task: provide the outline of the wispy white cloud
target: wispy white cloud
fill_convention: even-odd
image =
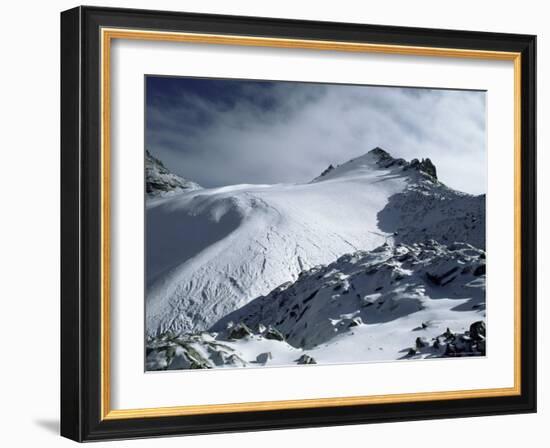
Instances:
[[[162,159],[174,171],[206,186],[215,186],[242,183],[306,182],[315,177],[328,165],[342,163],[377,146],[384,148],[394,156],[408,159],[429,157],[436,164],[440,179],[453,188],[476,194],[486,192],[486,139],[485,96],[484,92],[293,83],[231,83],[213,94],[186,88],[184,79],[181,88],[166,98],[160,93],[147,104],[147,144],[150,150]],[[224,81],[207,80],[213,84]]]

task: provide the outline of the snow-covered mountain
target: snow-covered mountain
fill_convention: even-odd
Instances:
[[[145,183],[147,195],[151,197],[158,196],[162,196],[184,191],[193,191],[202,188],[197,184],[187,180],[169,171],[160,160],[156,158],[146,149],[145,166]]]
[[[319,266],[302,273],[295,282],[282,285],[267,295],[256,299],[222,319],[207,333],[176,337],[165,335],[150,341],[147,362],[150,370],[185,368],[241,367],[246,366],[357,362],[366,361],[485,355],[485,252],[466,243],[455,243],[447,247],[432,240],[413,245],[385,244],[371,251],[360,251],[343,256],[326,266]]]
[[[319,265],[328,265],[343,255],[372,250],[384,244],[423,242],[430,239],[450,243],[458,241],[483,249],[485,238],[484,196],[472,196],[452,190],[438,181],[435,166],[428,160],[406,162],[402,159],[395,159],[382,149],[376,148],[364,155],[327,170],[313,181],[304,184],[240,185],[209,189],[189,189],[147,200],[147,275],[146,332],[150,337],[168,333],[178,335],[195,333],[206,330],[226,316],[260,296],[266,296],[281,284],[296,281],[301,273]]]
[[[426,181],[410,182],[405,190],[390,197],[388,204],[378,214],[378,223],[380,230],[392,233],[394,242],[413,243],[433,239],[448,244],[455,242],[466,242],[480,248],[485,249],[485,209],[486,195],[475,196],[450,189],[443,184]]]
[[[362,331],[362,327],[368,326],[369,344],[388,347],[387,339],[392,339],[390,346],[397,350],[405,349],[412,328],[421,327],[423,336],[435,337],[449,326],[462,331],[485,314],[485,252],[466,243],[455,243],[447,247],[432,240],[408,246],[385,244],[371,251],[359,251],[345,255],[329,265],[315,267],[302,273],[296,282],[282,285],[265,296],[256,299],[225,317],[212,327],[213,331],[222,332],[233,323],[243,323],[254,330],[262,326],[277,328],[291,346],[312,350],[341,334]]]

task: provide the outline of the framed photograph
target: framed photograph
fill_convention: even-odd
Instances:
[[[536,301],[535,36],[525,35],[86,7],[78,7],[61,13],[61,273],[61,415],[61,435],[79,441],[536,412]]]

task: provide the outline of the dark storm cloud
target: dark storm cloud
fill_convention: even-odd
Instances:
[[[394,156],[407,159],[429,157],[437,166],[441,180],[454,188],[473,193],[486,192],[486,167],[485,96],[483,92],[278,82],[152,77],[147,77],[146,144],[150,151],[164,161],[170,169],[205,186],[217,186],[241,183],[305,182],[315,177],[328,165],[341,163],[364,153],[377,146],[384,148]]]

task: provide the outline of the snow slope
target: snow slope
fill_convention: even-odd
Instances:
[[[209,328],[225,316],[286,282],[294,282],[300,273],[317,265],[327,265],[344,254],[370,250],[386,242],[449,238],[472,243],[483,248],[484,236],[484,199],[456,192],[444,186],[435,178],[435,167],[428,161],[409,162],[393,158],[378,147],[366,154],[327,171],[311,182],[304,184],[256,185],[238,185],[219,188],[176,192],[169,196],[152,198],[147,201],[147,265],[146,330],[148,335],[196,333]],[[454,216],[467,221],[470,226],[453,233],[452,228],[457,219],[449,219],[449,210],[453,211]],[[429,201],[416,201],[411,210],[406,196],[424,194]]]
[[[428,239],[434,239],[446,244],[461,241],[485,249],[485,207],[486,195],[475,196],[453,190],[440,183],[435,184],[424,179],[418,182],[410,183],[403,192],[393,195],[384,209],[378,213],[378,221],[379,227],[382,231],[394,233],[394,241],[410,244]]]
[[[289,365],[301,363],[306,355],[311,363],[333,363],[425,358],[429,357],[485,355],[485,252],[463,242],[447,246],[432,241],[418,244],[385,244],[371,251],[360,251],[345,255],[327,266],[319,266],[302,273],[296,282],[284,285],[242,307],[222,319],[207,333],[180,338],[161,338],[149,344],[148,367],[153,370],[168,368],[192,368],[189,355],[191,350],[195,352],[195,368],[234,367],[261,365]],[[166,348],[173,342],[175,361],[167,358]]]

